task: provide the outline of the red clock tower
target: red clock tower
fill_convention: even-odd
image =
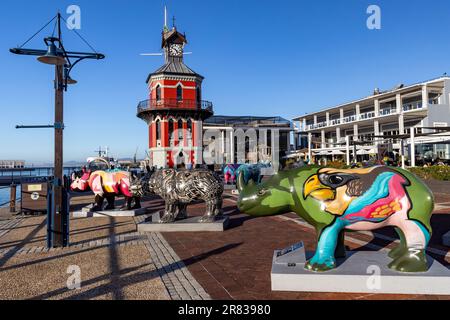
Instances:
[[[149,99],[139,103],[137,116],[148,123],[149,133],[149,151],[151,165],[164,168],[175,167],[180,164],[195,166],[202,163],[202,149],[203,136],[202,121],[213,115],[213,108],[212,103],[201,99],[202,93],[201,85],[204,78],[185,65],[183,59],[183,49],[187,42],[185,34],[181,34],[174,26],[170,31],[165,26],[162,36],[162,46],[165,57],[165,64],[148,76],[147,81],[149,92]]]

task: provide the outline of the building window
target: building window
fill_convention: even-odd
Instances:
[[[161,89],[160,85],[157,85],[156,90],[156,101],[160,101],[161,99]]]
[[[161,138],[161,129],[160,120],[157,120],[156,123],[156,140],[160,140]]]
[[[177,87],[177,101],[182,101],[183,99],[183,95],[182,97],[183,92],[182,87],[183,86],[179,85]]]
[[[196,89],[196,93],[197,103],[199,107],[201,104],[201,90],[199,86],[198,85]]]
[[[182,140],[183,138],[183,121],[181,118],[178,122],[178,136],[179,140]]]
[[[192,131],[192,120],[190,119],[188,119],[187,128],[188,132],[191,133]]]
[[[169,119],[168,126],[168,131],[169,129],[168,135],[169,133],[169,139],[172,140],[174,129],[174,123],[173,119]]]

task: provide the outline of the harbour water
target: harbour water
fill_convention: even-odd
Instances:
[[[0,207],[5,207],[9,206],[9,203],[5,204],[4,203],[9,201],[10,199],[10,188],[8,187],[4,188],[0,188]],[[20,185],[18,185],[16,191],[16,198],[19,198],[20,196]]]

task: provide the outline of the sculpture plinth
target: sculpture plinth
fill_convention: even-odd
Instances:
[[[440,263],[427,255],[428,271],[424,272],[406,273],[393,270],[387,267],[390,260],[386,251],[352,251],[344,258],[337,258],[337,268],[324,272],[315,272],[305,269],[306,259],[312,256],[306,252],[303,246],[284,255],[280,255],[281,249],[274,252],[271,276],[272,291],[322,292],[328,292],[402,294],[413,294],[446,295],[450,294],[450,271]],[[289,247],[283,251],[290,251]]]
[[[220,232],[224,231],[227,227],[230,219],[226,216],[219,217],[215,220],[210,222],[200,222],[201,216],[188,217],[184,219],[176,220],[170,223],[160,223],[161,217],[163,216],[163,212],[158,212],[153,214],[142,222],[137,225],[138,232]]]

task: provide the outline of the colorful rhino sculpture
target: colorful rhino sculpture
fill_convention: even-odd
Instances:
[[[80,172],[76,172],[72,178],[71,190],[76,191],[85,191],[92,190],[95,195],[95,204],[91,211],[99,211],[103,210],[103,202],[106,197],[108,204],[105,208],[105,210],[111,210],[115,208],[115,196],[124,196],[126,200],[126,204],[120,209],[126,209],[128,210],[141,208],[140,198],[133,195],[130,191],[130,173],[126,171],[115,170],[101,171],[101,170],[92,172],[84,169]],[[134,206],[132,207],[133,198],[135,202]]]
[[[235,184],[238,177],[241,171],[243,174],[244,180],[246,183],[251,179],[256,182],[260,182],[262,178],[261,171],[262,168],[269,168],[271,165],[267,163],[258,163],[256,164],[227,164],[223,170],[224,174],[224,182],[227,184]]]
[[[381,166],[357,169],[343,169],[308,167],[280,172],[261,184],[257,184],[252,181],[246,184],[241,174],[238,179],[238,188],[241,194],[238,203],[239,210],[253,216],[264,216],[281,214],[293,211],[317,229],[318,238],[317,248],[313,257],[305,264],[305,268],[312,271],[326,271],[336,267],[336,257],[345,257],[344,236],[345,231],[357,231],[372,230],[388,226],[394,226],[400,238],[400,244],[389,252],[389,257],[393,259],[389,264],[389,268],[402,272],[425,272],[428,268],[425,250],[431,236],[430,220],[434,207],[433,194],[425,184],[410,172],[402,169]]]
[[[236,164],[226,164],[223,169],[224,179],[225,184],[235,184],[237,179],[236,170],[242,165]]]

